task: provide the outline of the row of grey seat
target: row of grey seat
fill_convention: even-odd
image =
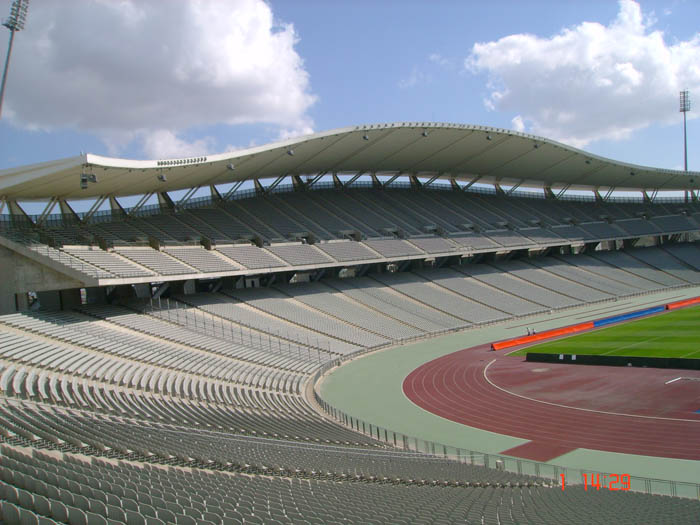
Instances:
[[[700,249],[693,243],[638,248],[625,251],[600,251],[585,255],[545,257],[498,261],[487,264],[467,264],[444,268],[373,274],[367,277],[343,279],[326,279],[319,282],[276,286],[272,288],[234,289],[215,294],[206,293],[178,296],[180,300],[215,316],[302,343],[314,338],[335,354],[350,354],[361,348],[376,347],[421,336],[527,315],[599,301],[612,300],[642,292],[700,284]]]
[[[114,523],[153,525],[172,523],[183,525],[290,523],[309,524],[366,523],[426,524],[475,523],[508,525],[518,523],[606,523],[613,520],[621,524],[651,523],[692,523],[699,511],[700,502],[637,494],[605,491],[589,492],[573,485],[564,491],[544,486],[474,486],[406,485],[391,483],[366,483],[248,475],[145,465],[124,461],[90,460],[69,454],[56,455],[4,445],[1,450],[0,480],[0,510],[6,523],[61,523],[99,525]]]

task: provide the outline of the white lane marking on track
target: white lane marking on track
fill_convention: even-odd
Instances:
[[[629,414],[612,412],[576,407],[540,400],[515,393],[508,390],[497,385],[490,380],[487,375],[487,370],[497,359],[490,361],[483,370],[483,375],[485,380],[494,387],[508,394],[524,399],[535,402],[563,408],[601,414],[620,416],[658,420],[663,420],[689,422],[700,423],[700,420],[676,418],[670,418],[654,416],[649,416]]]
[[[667,385],[682,379],[682,377],[677,377],[677,378],[670,380],[664,383]]]

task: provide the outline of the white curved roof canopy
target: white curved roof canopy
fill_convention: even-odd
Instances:
[[[50,198],[77,199],[110,195],[115,197],[177,190],[249,179],[337,172],[347,173],[410,174],[420,176],[473,180],[477,175],[482,183],[497,183],[508,186],[519,184],[521,188],[566,187],[573,189],[615,188],[619,190],[695,190],[700,172],[686,172],[633,165],[604,158],[547,139],[510,130],[468,125],[433,123],[393,123],[342,128],[248,149],[228,153],[178,159],[136,160],[109,158],[90,154],[39,164],[0,171],[0,197],[17,200],[38,200]],[[94,173],[98,180],[84,189],[80,188],[80,173]],[[167,181],[158,180],[161,173],[165,174]]]

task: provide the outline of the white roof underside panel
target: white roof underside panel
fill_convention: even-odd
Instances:
[[[399,173],[471,180],[478,176],[483,183],[518,184],[522,187],[569,186],[573,189],[616,188],[620,190],[684,190],[697,188],[698,172],[685,172],[632,165],[603,158],[543,138],[507,130],[478,126],[424,123],[396,123],[338,129],[236,152],[179,159],[135,160],[108,158],[89,154],[76,157],[0,171],[0,198],[19,200],[36,200],[52,198],[77,199],[101,196],[124,196],[167,191],[260,178],[275,178],[282,175],[301,175],[325,172],[392,174]],[[91,173],[97,176],[97,183],[89,183],[85,191],[80,188],[80,173]],[[157,178],[162,173],[167,177],[164,183]]]

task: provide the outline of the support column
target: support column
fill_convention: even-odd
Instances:
[[[29,309],[29,298],[27,293],[19,293],[15,295],[15,303],[17,311],[25,311]]]

